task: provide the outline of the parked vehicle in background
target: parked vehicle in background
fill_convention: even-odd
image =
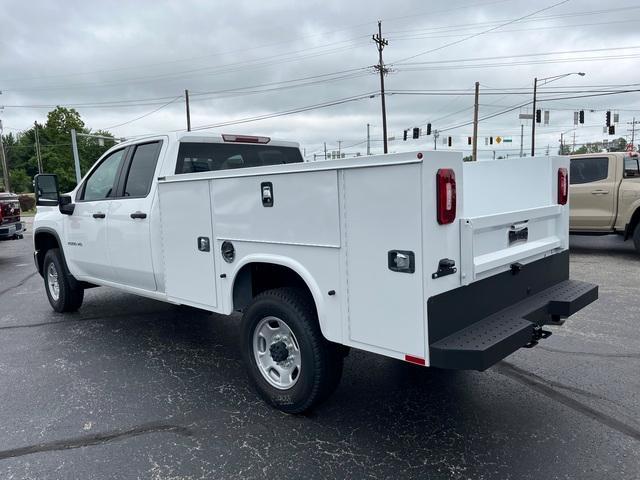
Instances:
[[[570,156],[570,234],[598,235],[615,234],[623,235],[625,240],[632,239],[636,249],[640,254],[640,165],[638,152],[608,152],[576,155]]]
[[[302,413],[328,397],[340,380],[344,354],[352,347],[423,366],[484,370],[522,347],[533,346],[551,333],[541,327],[556,325],[597,298],[597,286],[569,279],[568,230],[568,159],[564,157],[527,158],[490,162],[463,162],[461,154],[450,152],[414,152],[304,163],[298,144],[245,135],[216,135],[191,132],[152,137],[119,144],[105,154],[70,194],[60,196],[55,175],[36,175],[37,214],[34,223],[35,260],[52,307],[60,313],[79,309],[86,286],[110,285],[135,294],[224,314],[242,310],[241,350],[250,378],[257,391],[271,404],[288,413]]]
[[[22,238],[24,231],[24,224],[21,220],[21,211],[18,196],[11,193],[4,193],[0,192],[0,239],[13,238]]]

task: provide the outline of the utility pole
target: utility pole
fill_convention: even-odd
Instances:
[[[575,139],[575,129],[573,133],[572,151],[573,152],[575,152],[575,148],[576,144]]]
[[[631,132],[631,145],[635,147],[635,125],[639,123],[640,123],[640,121],[636,121],[635,118],[634,116],[632,122],[626,122],[632,126],[631,129],[629,129]]]
[[[560,144],[560,155],[564,155],[564,144],[563,140],[564,132],[561,133]]]
[[[382,37],[381,28],[381,21],[378,21],[378,34],[374,34],[372,38],[377,45],[377,47],[379,54],[379,60],[378,64],[375,68],[379,71],[380,77],[380,83],[381,105],[382,111],[383,133],[383,143],[384,153],[388,154],[387,137],[386,110],[384,84],[384,75],[388,72],[383,62],[382,52],[385,46],[388,45],[388,41]]]
[[[477,147],[478,125],[479,98],[479,82],[475,82],[475,96],[474,109],[473,128],[472,151],[472,161],[477,161]]]
[[[524,155],[523,146],[524,126],[525,125],[521,124],[520,144],[520,157],[523,157]]]
[[[537,88],[537,84],[538,78],[537,80],[537,76],[534,80],[533,98],[532,109],[532,129],[531,152],[531,157],[535,156],[535,138],[536,116],[536,102]]]
[[[43,173],[43,169],[41,157],[39,139],[37,122],[34,122],[35,144],[36,154],[38,166],[38,171],[41,175]]]
[[[186,115],[187,127],[187,131],[191,131],[190,110],[189,97],[189,93],[188,89],[185,89],[185,95]]]
[[[367,156],[369,156],[371,155],[370,142],[370,125],[371,124],[367,123]]]
[[[2,121],[0,119],[0,157],[1,165],[3,170],[3,174],[4,188],[5,192],[10,192],[10,181],[9,176],[8,165],[5,154],[4,150],[3,141],[2,137],[3,133]]]
[[[324,157],[326,161],[327,159],[327,151],[326,142],[324,142]]]
[[[337,140],[338,146],[338,158],[341,158],[341,146],[342,140]]]

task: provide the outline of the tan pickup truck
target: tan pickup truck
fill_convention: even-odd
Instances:
[[[632,238],[636,249],[640,254],[640,169],[638,152],[607,152],[575,155],[570,157],[570,234],[589,234],[593,235],[618,234],[623,235],[625,240]]]

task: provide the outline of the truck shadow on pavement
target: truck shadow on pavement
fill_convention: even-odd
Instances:
[[[634,245],[632,240],[623,241],[622,236],[614,235],[596,236],[570,235],[570,254],[583,254],[587,255],[591,254],[600,255],[614,255],[619,258],[625,258],[631,260],[640,261],[640,253],[636,252]]]

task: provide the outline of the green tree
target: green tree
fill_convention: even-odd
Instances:
[[[78,133],[91,133],[90,129],[86,128],[80,115],[76,110],[58,106],[48,113],[46,122],[42,125],[37,124],[43,170],[48,173],[54,173],[58,176],[58,180],[61,191],[68,191],[74,188],[76,184],[76,179],[71,140],[71,130],[75,129]],[[12,179],[12,190],[17,192],[26,191],[32,191],[32,184],[31,180],[38,172],[38,167],[35,146],[35,126],[17,135],[10,134],[3,136],[10,174]],[[114,142],[108,140],[101,142],[94,138],[78,136],[78,147],[82,173],[84,174],[90,167]],[[108,132],[100,130],[97,134],[108,137],[114,137]]]

